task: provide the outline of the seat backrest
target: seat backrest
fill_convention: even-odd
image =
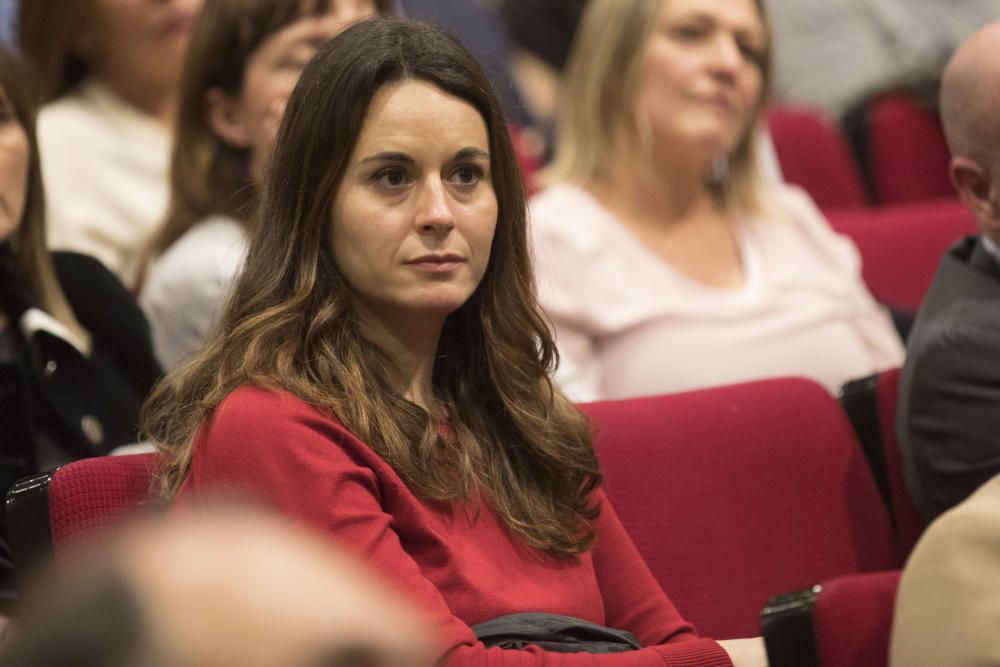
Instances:
[[[939,201],[851,211],[833,211],[828,213],[828,219],[835,230],[850,237],[857,246],[862,259],[862,276],[870,291],[882,302],[899,309],[916,313],[932,281],[942,257],[950,246],[964,235],[977,233],[974,218],[954,196]]]
[[[780,596],[770,601],[762,614],[762,628],[771,667],[887,667],[888,656],[895,602],[901,572],[897,569],[882,572],[847,575],[827,580],[810,589]]]
[[[63,559],[88,540],[97,536],[106,528],[117,524],[149,498],[150,485],[157,458],[153,453],[99,457],[78,460],[64,465],[51,472],[18,482],[9,492],[7,502],[10,536],[17,570],[22,572],[44,558],[54,556],[57,562]]]
[[[581,405],[597,428],[596,445],[605,476],[605,488],[628,531],[656,577],[683,614],[708,636],[723,638],[758,635],[758,615],[768,598],[841,574],[890,568],[894,546],[888,516],[851,427],[835,400],[818,384],[805,379],[785,378],[664,396]]]
[[[813,626],[819,658],[819,664],[825,667],[887,667],[888,655],[895,600],[900,577],[900,570],[841,577],[822,582],[813,610]]]
[[[821,208],[828,209],[865,206],[868,202],[858,167],[839,128],[824,117],[820,111],[808,107],[776,106],[768,110],[768,127],[783,175],[786,181],[803,187]]]
[[[872,177],[879,202],[885,204],[929,200],[949,196],[953,193],[948,170],[950,156],[939,116],[904,93],[889,93],[875,97],[868,103],[865,118],[867,145]]]
[[[890,498],[892,503],[900,558],[899,565],[904,563],[924,530],[923,520],[910,494],[905,481],[899,443],[896,432],[896,417],[898,404],[900,369],[895,368],[879,374],[877,384],[877,404],[881,427],[886,476]]]

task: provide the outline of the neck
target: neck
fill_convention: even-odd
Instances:
[[[708,211],[716,212],[717,205],[710,191],[705,177],[710,165],[710,159],[695,156],[685,157],[671,151],[656,151],[645,160],[640,155],[642,151],[637,150],[627,154],[623,150],[613,162],[606,175],[587,184],[588,190],[607,208],[622,217],[639,223],[654,222],[658,225],[668,224],[702,216]]]
[[[404,316],[390,319],[378,317],[369,312],[359,316],[363,333],[391,359],[394,373],[390,380],[401,395],[420,406],[433,415],[437,415],[439,410],[433,389],[433,372],[443,320],[419,326],[414,325],[420,318]]]
[[[130,105],[168,127],[172,128],[175,121],[177,100],[175,86],[155,81],[136,81],[136,77],[121,73],[110,72],[101,75],[101,79],[115,94]]]

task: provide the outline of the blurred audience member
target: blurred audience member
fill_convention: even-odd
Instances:
[[[782,100],[821,107],[833,117],[840,118],[878,92],[905,88],[935,106],[937,85],[944,65],[955,47],[977,28],[1000,16],[1000,3],[995,0],[766,0],[774,18],[777,60],[776,90]]]
[[[38,69],[43,107],[39,115],[39,144],[48,191],[49,247],[79,251],[97,257],[131,289],[135,289],[142,252],[164,215],[167,198],[167,171],[180,70],[191,27],[203,0],[33,0],[21,3],[18,26],[21,48]]]
[[[557,107],[565,68],[571,46],[586,0],[505,0],[500,5],[513,46],[511,53],[511,73],[530,114],[533,126],[538,132],[538,150],[546,161],[550,158]]]
[[[556,377],[576,399],[614,398],[675,391],[781,375],[803,375],[817,380],[834,392],[846,380],[899,364],[903,348],[887,314],[877,305],[861,281],[858,252],[848,240],[835,234],[806,194],[761,175],[757,144],[769,80],[771,39],[760,3],[750,0],[719,3],[706,0],[591,0],[582,20],[568,70],[555,159],[549,173],[552,186],[532,201],[532,226],[540,299],[555,327],[560,354],[571,366]]]
[[[959,196],[976,219],[982,234],[963,239],[945,255],[911,332],[901,379],[897,429],[908,487],[927,522],[961,501],[983,483],[1000,472],[1000,118],[996,115],[1000,99],[1000,21],[975,32],[956,52],[944,73],[941,95],[942,118],[952,157],[950,168],[951,178]]]
[[[523,188],[500,105],[476,59],[444,31],[428,24],[379,19],[356,24],[333,39],[308,65],[288,102],[245,263],[216,335],[199,354],[163,382],[145,407],[145,427],[168,461],[161,477],[163,495],[191,498],[225,485],[261,493],[279,509],[322,530],[358,553],[426,611],[441,635],[437,659],[447,665],[678,665],[758,667],[766,663],[760,638],[718,642],[699,636],[660,589],[604,496],[587,420],[547,379],[556,351],[533,294]],[[479,643],[471,626],[519,612],[561,614],[631,632],[644,647],[607,657],[549,653],[536,646],[510,650]]]
[[[1000,623],[1000,478],[996,476],[957,506],[946,512],[931,524],[914,549],[904,568],[896,599],[889,658],[891,667],[986,667],[1000,664],[1000,642],[997,631]]]
[[[285,104],[302,71],[317,49],[349,23],[379,11],[388,12],[390,0],[295,0],[215,0],[207,5],[195,25],[181,83],[177,130],[170,177],[170,197],[167,219],[154,238],[149,255],[155,260],[144,280],[140,302],[150,321],[157,356],[165,368],[173,367],[200,347],[218,318],[234,278],[243,265],[246,241],[245,225],[270,156]]]
[[[113,275],[91,257],[67,252],[48,253],[45,246],[45,221],[44,195],[34,132],[34,111],[24,71],[10,55],[0,50],[0,296],[0,495],[21,477],[82,457],[105,454],[118,445],[135,442],[140,404],[159,374],[145,321],[133,299]],[[12,598],[9,557],[5,539],[5,522],[0,521],[0,600]]]
[[[0,656],[0,664],[25,667],[429,667],[433,635],[426,622],[358,564],[332,547],[327,541],[275,517],[231,508],[182,512],[168,519],[135,524],[102,546],[82,553],[49,575],[44,587],[30,597]]]

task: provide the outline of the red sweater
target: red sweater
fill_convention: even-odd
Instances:
[[[731,665],[727,654],[715,641],[699,637],[661,590],[602,493],[597,493],[603,510],[595,523],[595,548],[571,561],[556,561],[518,542],[485,502],[478,514],[463,505],[427,502],[417,498],[385,461],[331,416],[318,411],[293,395],[243,387],[228,395],[202,427],[195,444],[190,472],[180,492],[190,496],[205,488],[235,487],[257,493],[281,511],[322,529],[364,559],[396,588],[426,610],[439,628],[447,666],[583,665],[716,667]],[[560,654],[530,648],[523,650],[488,649],[476,640],[469,626],[503,615],[525,611],[562,614],[633,632],[647,649],[616,655]]]

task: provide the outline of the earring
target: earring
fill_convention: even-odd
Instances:
[[[723,154],[716,158],[710,165],[707,177],[707,181],[713,185],[722,185],[729,179],[729,154]]]

